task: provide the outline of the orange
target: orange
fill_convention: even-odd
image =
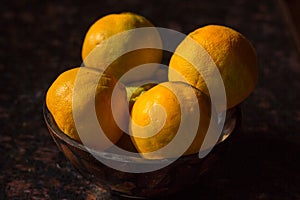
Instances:
[[[86,116],[87,109],[90,105],[90,103],[94,103],[96,113],[98,122],[108,139],[110,139],[112,143],[116,143],[120,139],[123,134],[123,132],[115,122],[112,112],[111,96],[114,88],[116,88],[118,97],[118,104],[113,104],[119,111],[116,115],[123,124],[128,124],[128,120],[124,114],[127,110],[126,88],[117,83],[116,79],[109,75],[103,74],[100,79],[99,71],[85,67],[80,68],[74,68],[66,71],[59,75],[49,88],[46,95],[46,104],[55,121],[60,129],[67,135],[73,139],[80,141],[83,135],[79,136],[74,118],[74,114],[75,108],[79,118]],[[101,150],[108,148],[111,145],[102,141],[98,141],[93,138],[88,138],[89,147],[92,147]],[[80,125],[91,131],[89,125],[81,124]],[[80,81],[80,85],[76,86],[76,92],[74,89],[76,81]],[[79,94],[75,99],[75,93]],[[73,103],[76,99],[77,104]],[[96,87],[96,91],[92,89]]]
[[[211,106],[209,98],[199,90],[183,82],[164,82],[153,87],[139,96],[133,106],[131,116],[132,114],[132,120],[130,124],[130,132],[132,140],[136,148],[144,158],[151,159],[172,158],[195,153],[199,151],[207,131],[211,118]],[[169,150],[163,149],[173,141],[179,130],[180,124],[183,126],[181,139],[173,144],[175,144],[172,149],[171,146]],[[200,114],[200,118],[197,118],[198,114]]]
[[[258,79],[258,65],[256,52],[250,41],[247,38],[237,31],[229,27],[218,25],[208,25],[197,29],[189,34],[179,45],[170,60],[169,67],[175,70],[170,70],[168,76],[170,81],[186,81],[190,84],[209,95],[209,92],[206,84],[214,84],[215,79],[212,72],[215,70],[207,64],[207,52],[217,67],[222,77],[226,93],[227,101],[227,108],[232,108],[246,99],[254,89]],[[190,39],[191,39],[203,47],[206,51],[204,54],[200,48],[194,47]],[[201,61],[194,66],[188,61],[195,59],[196,58]],[[197,70],[197,69],[208,77],[206,83],[202,75]],[[185,59],[179,55],[188,55],[189,60]]]
[[[110,14],[102,17],[92,24],[85,36],[82,48],[82,57],[83,61],[86,66],[99,68],[113,74],[118,79],[131,69],[142,64],[153,63],[160,63],[162,59],[162,52],[161,48],[162,44],[160,36],[157,30],[151,22],[141,15],[129,12],[123,12],[125,13],[114,14]],[[151,76],[156,71],[157,66],[153,64],[153,68],[147,69],[146,71],[138,72],[134,75],[130,77],[130,81],[145,79],[145,75]],[[146,27],[154,28],[140,34],[134,31]],[[153,45],[154,44],[160,49],[148,48],[148,47]],[[135,49],[140,47],[141,43],[143,47],[142,49]]]

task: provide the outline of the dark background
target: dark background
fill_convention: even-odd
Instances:
[[[297,31],[294,27],[288,14],[289,8],[284,9],[283,1],[271,0],[254,1],[250,0],[211,1],[177,0],[158,0],[144,1],[140,0],[74,1],[69,0],[59,1],[22,0],[18,1],[1,0],[0,9],[0,122],[0,199],[91,199],[96,196],[88,186],[89,182],[77,172],[57,149],[46,129],[42,114],[42,107],[46,90],[59,73],[72,67],[81,65],[81,46],[88,27],[97,19],[107,14],[124,11],[130,11],[143,15],[159,27],[170,28],[187,34],[197,28],[209,24],[219,24],[229,26],[244,34],[253,44],[257,51],[259,62],[259,82],[254,92],[243,104],[243,127],[217,165],[212,168],[199,184],[177,195],[177,199],[197,197],[204,199],[300,199],[300,135],[299,130],[300,114],[299,95],[300,83],[299,79],[300,69],[299,53],[297,49]],[[101,197],[108,199],[114,198],[106,191],[102,191]]]

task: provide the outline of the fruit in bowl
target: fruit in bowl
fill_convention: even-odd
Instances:
[[[82,56],[83,64],[86,66],[97,68],[111,74],[118,79],[119,79],[128,71],[138,66],[145,64],[152,63],[151,67],[139,72],[135,71],[135,74],[122,81],[130,82],[139,81],[147,76],[150,77],[157,71],[158,67],[157,63],[161,63],[163,54],[162,47],[162,42],[159,33],[151,22],[143,16],[130,12],[122,12],[124,13],[110,14],[102,17],[93,23],[88,30],[85,36],[82,46]],[[150,47],[155,47],[153,48],[142,48],[145,46]]]
[[[251,94],[255,87],[258,79],[258,65],[256,52],[252,44],[244,35],[233,29],[225,26],[217,25],[209,25],[198,28],[189,34],[178,46],[170,60],[169,67],[170,68],[168,76],[170,81],[180,81],[187,82],[205,93],[209,95],[207,85],[215,83],[214,68],[210,66],[209,62],[214,62],[220,73],[225,87],[227,100],[227,109],[231,108],[239,104],[247,98]],[[188,55],[189,60],[197,59],[198,62],[194,65],[180,55]],[[194,42],[198,43],[199,45],[195,48]],[[211,57],[207,60],[207,53]],[[202,49],[205,51],[198,51]]]
[[[90,106],[94,106],[98,122],[109,140],[114,144],[117,143],[123,134],[123,130],[118,126],[127,127],[128,122],[127,111],[127,99],[125,87],[118,83],[114,77],[101,73],[96,69],[85,67],[77,67],[66,71],[59,75],[49,88],[46,95],[46,105],[53,116],[59,128],[72,139],[79,141],[84,140],[85,144],[89,147],[100,150],[108,148],[111,144],[102,139],[96,140],[94,136],[96,134],[94,129],[90,122],[91,115],[88,111]],[[115,115],[120,123],[117,125],[112,112],[112,106],[116,111]],[[118,100],[112,101],[112,93],[114,89]],[[78,129],[83,130],[88,135],[78,134]],[[73,116],[77,117],[77,123]]]
[[[208,130],[208,126],[212,125],[215,130],[212,131],[217,131],[217,113],[212,114],[211,105],[210,99],[203,93],[199,90],[183,82],[165,82],[157,85],[150,89],[138,98],[133,106],[131,114],[132,118],[130,125],[130,132],[134,144],[143,157],[150,159],[179,157],[182,155],[194,154],[200,151],[200,148]],[[170,146],[166,148],[169,144]]]
[[[179,45],[169,63],[168,80],[163,82],[139,85],[130,88],[124,83],[130,81],[137,82],[146,77],[136,73],[134,79],[122,79],[123,74],[139,66],[150,62],[161,63],[162,51],[155,49],[143,49],[135,50],[110,62],[110,58],[128,48],[135,39],[134,34],[127,37],[128,40],[109,40],[114,36],[135,28],[153,26],[150,22],[141,16],[131,13],[123,13],[105,16],[94,23],[87,33],[82,47],[83,66],[70,69],[59,75],[48,89],[44,109],[44,117],[50,133],[57,145],[65,155],[80,172],[102,187],[106,187],[113,192],[126,196],[143,198],[163,196],[175,193],[197,182],[206,171],[218,160],[228,143],[227,138],[238,130],[241,118],[241,114],[239,106],[251,93],[257,81],[257,61],[254,49],[248,40],[238,32],[227,27],[214,25],[200,28],[186,37]],[[220,72],[226,92],[227,102],[224,110],[217,110],[206,84],[214,84],[213,70],[207,65],[207,54]],[[161,41],[158,33],[154,31],[151,37],[147,35],[141,39],[150,43],[157,42],[161,45]],[[188,42],[191,38],[206,51],[205,56],[194,49],[194,45]],[[186,55],[193,60],[198,60],[197,66],[192,65],[181,55]],[[151,76],[156,72],[154,65],[146,72],[141,73]],[[203,152],[207,152],[203,158],[199,155]]]

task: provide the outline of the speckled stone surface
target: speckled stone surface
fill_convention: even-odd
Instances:
[[[300,63],[296,48],[281,11],[277,0],[263,0],[259,1],[243,0],[218,1],[166,0],[143,1],[133,0],[119,1],[115,0],[103,1],[75,1],[67,0],[41,1],[37,0],[23,1],[11,1],[3,0],[0,4],[0,117],[0,199],[120,199],[103,188],[96,188],[76,171],[57,149],[46,128],[42,114],[42,107],[46,90],[59,73],[67,69],[81,64],[80,52],[84,35],[90,25],[98,18],[108,13],[130,11],[143,15],[157,26],[178,30],[186,34],[199,27],[208,24],[220,24],[230,26],[241,32],[251,41],[257,50],[259,61],[259,82],[254,92],[242,105],[244,114],[242,131],[231,142],[230,146],[217,165],[212,168],[197,185],[171,198],[178,199],[197,197],[201,199],[300,199],[300,127],[300,105],[299,101],[300,81]]]

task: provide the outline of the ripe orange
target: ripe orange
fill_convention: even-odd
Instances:
[[[153,87],[138,97],[132,108],[132,120],[130,124],[130,131],[133,143],[142,156],[149,159],[154,159],[178,157],[182,154],[186,155],[198,152],[201,146],[207,131],[211,119],[211,106],[209,98],[199,90],[183,82],[164,82]],[[183,134],[180,141],[175,142],[173,148],[168,150],[162,149],[172,141],[178,133],[181,124],[183,127]],[[200,113],[200,119],[196,117],[199,115]]]
[[[248,39],[240,33],[233,29],[228,27],[217,25],[207,25],[192,32],[181,42],[171,58],[169,65],[170,68],[175,70],[170,70],[168,76],[170,81],[185,81],[209,95],[209,92],[206,84],[214,84],[215,77],[213,77],[213,73],[214,69],[208,67],[206,53],[201,52],[201,48],[192,48],[193,45],[190,38],[204,48],[218,68],[224,83],[227,99],[227,108],[231,108],[240,103],[248,97],[254,89],[258,79],[258,67],[257,56],[254,48]],[[185,54],[190,56],[190,59],[199,58],[200,60],[197,66],[193,66],[190,62],[177,54]],[[208,77],[208,82],[206,83],[197,69]]]
[[[82,48],[82,57],[83,61],[86,66],[99,68],[113,74],[118,79],[131,69],[142,64],[153,63],[160,63],[162,59],[162,52],[161,48],[162,44],[160,36],[152,23],[144,17],[134,13],[128,12],[107,15],[99,19],[91,25],[85,36]],[[130,77],[130,81],[141,80],[141,77],[145,78],[145,75],[151,76],[157,69],[157,65],[153,65],[153,68],[147,69],[147,71],[138,72],[134,75]],[[133,32],[144,27],[151,27],[152,29],[139,34],[141,32]],[[154,43],[159,49],[150,48]],[[140,47],[141,43],[143,45],[143,49],[135,49]],[[134,50],[126,53],[125,52],[130,50]]]
[[[98,122],[108,139],[115,143],[120,139],[124,132],[119,128],[114,119],[112,112],[111,96],[115,87],[117,89],[118,103],[113,105],[120,112],[116,113],[122,124],[127,124],[128,120],[124,114],[127,110],[126,89],[122,86],[116,83],[116,79],[109,75],[103,74],[98,82],[99,75],[99,71],[86,67],[74,68],[66,71],[59,75],[49,88],[46,95],[46,104],[55,121],[60,129],[67,135],[73,139],[80,141],[83,136],[78,134],[78,133],[74,118],[74,108],[78,114],[79,112],[79,118],[84,115],[91,102],[94,104]],[[102,150],[108,148],[110,145],[102,141],[98,141],[93,138],[88,138],[89,147],[91,147]],[[79,76],[79,68],[80,70],[80,85],[76,87],[76,91],[74,91],[75,84]],[[92,131],[88,124],[81,125],[88,130]],[[75,108],[74,100],[75,92],[80,95],[76,95],[76,106]],[[95,95],[94,84],[96,79],[96,93]]]

